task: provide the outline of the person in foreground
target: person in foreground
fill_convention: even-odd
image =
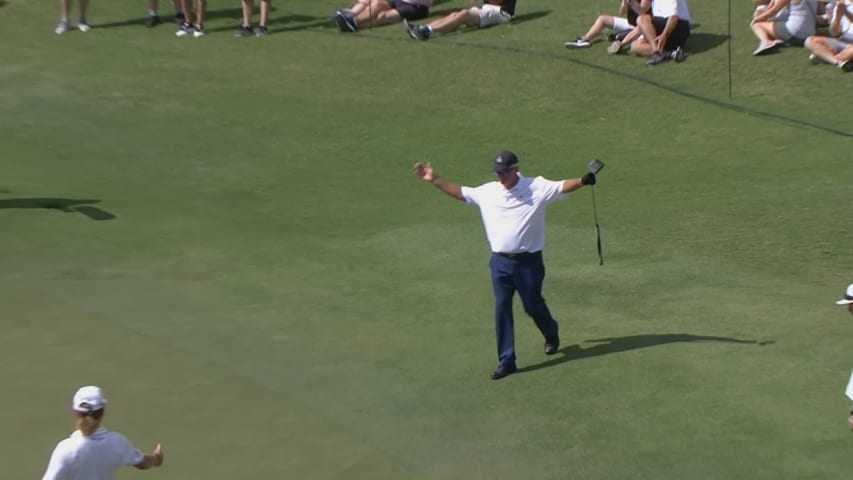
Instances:
[[[541,293],[545,272],[542,253],[544,244],[545,206],[586,185],[594,185],[597,179],[593,173],[587,173],[583,177],[554,181],[541,177],[524,177],[519,172],[517,155],[504,149],[493,158],[493,171],[497,180],[475,187],[461,186],[438,177],[429,163],[416,163],[413,167],[413,174],[453,198],[479,207],[486,234],[492,253],[489,261],[494,298],[494,318],[498,358],[498,366],[490,375],[495,381],[517,371],[514,343],[514,323],[512,303],[515,292],[519,293],[525,312],[531,317],[544,338],[544,354],[551,355],[557,353],[560,343],[558,324],[551,314]]]
[[[850,284],[846,289],[844,298],[837,301],[836,304],[841,305],[846,305],[848,311],[853,315],[853,284]],[[851,400],[853,400],[853,372],[851,376],[845,391],[846,396]],[[852,432],[853,430],[853,407],[850,407],[848,414],[848,426]]]
[[[73,398],[71,406],[76,429],[69,437],[59,442],[53,452],[42,480],[110,480],[118,467],[126,465],[135,467],[142,470],[162,466],[164,458],[160,444],[157,444],[151,452],[143,453],[132,446],[125,437],[118,433],[109,431],[101,427],[107,401],[99,387],[93,386],[86,386],[78,389]]]

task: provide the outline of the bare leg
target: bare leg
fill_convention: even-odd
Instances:
[[[774,22],[757,22],[750,25],[753,32],[759,40],[760,42],[765,43],[769,42],[775,39],[774,26]]]
[[[196,20],[195,25],[203,25],[204,16],[206,5],[206,0],[196,0]]]
[[[356,22],[360,29],[363,26],[379,25],[377,20],[381,14],[389,10],[394,10],[389,3],[384,0],[370,0],[369,5],[365,4],[361,11],[357,12],[353,9],[353,14]]]
[[[640,15],[637,20],[637,28],[642,34],[644,38],[637,38],[631,45],[631,51],[640,56],[650,56],[655,50],[652,43],[657,36],[655,28],[649,15]]]
[[[620,48],[626,45],[632,45],[635,40],[639,39],[642,35],[641,31],[640,31],[639,27],[635,27],[621,40],[620,44]]]
[[[271,1],[269,0],[260,0],[260,26],[267,26],[268,15],[270,7]]]
[[[81,24],[82,23],[86,23],[87,8],[88,4],[88,0],[78,0],[79,17],[78,18]]]
[[[842,61],[853,61],[853,46],[848,46],[850,47],[847,47],[836,55],[837,58]]]
[[[60,21],[68,23],[69,11],[69,0],[59,0],[60,11],[59,13]]]
[[[430,23],[429,26],[433,32],[445,33],[453,31],[462,26],[479,26],[479,7],[472,7],[472,8],[457,10]]]
[[[191,0],[178,0],[180,5],[180,9],[184,16],[184,21],[189,24],[192,20],[191,16],[192,18]]]
[[[253,0],[241,0],[242,16],[242,25],[247,26],[251,26],[251,19],[254,6]]]
[[[604,28],[612,28],[614,24],[613,16],[602,14],[597,17],[593,24],[589,29],[582,37],[584,40],[589,41],[601,33]]]

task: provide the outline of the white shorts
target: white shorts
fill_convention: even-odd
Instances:
[[[495,25],[509,23],[512,18],[508,13],[503,11],[499,5],[485,4],[479,8],[479,20],[480,22],[479,27],[483,28]]]
[[[613,16],[613,30],[616,31],[632,30],[635,27],[628,23],[628,19],[623,17],[619,17]]]

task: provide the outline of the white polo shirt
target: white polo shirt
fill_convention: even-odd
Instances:
[[[666,18],[677,15],[679,19],[692,23],[692,21],[686,0],[653,0],[652,5],[652,16]]]
[[[143,461],[143,453],[135,449],[123,435],[98,428],[90,437],[83,436],[79,430],[74,432],[70,437],[59,442],[53,452],[42,480],[112,480],[114,471],[119,467],[135,465]]]
[[[853,23],[842,13],[839,26],[840,28],[840,34],[838,39],[846,43],[853,43]],[[847,11],[853,13],[853,6],[849,1],[845,3],[845,7]],[[835,15],[835,11],[833,7],[833,19]]]
[[[487,238],[493,252],[504,253],[537,252],[543,249],[545,233],[545,207],[552,202],[567,197],[562,192],[562,181],[548,180],[542,177],[528,178],[518,174],[518,181],[509,191],[498,181],[490,182],[474,188],[462,186],[461,193],[465,202],[479,207]]]

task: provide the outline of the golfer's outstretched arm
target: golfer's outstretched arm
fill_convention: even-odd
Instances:
[[[583,185],[580,178],[573,178],[571,179],[564,179],[562,185],[562,193],[567,193],[572,192],[578,189]]]
[[[158,467],[162,466],[164,458],[162,450],[161,445],[158,443],[151,452],[144,452],[142,460],[134,465],[137,469],[144,470],[148,469],[152,467]]]
[[[413,167],[414,174],[423,180],[433,185],[446,194],[460,201],[464,201],[461,190],[461,186],[444,180],[435,175],[431,166],[429,163],[416,163]]]

